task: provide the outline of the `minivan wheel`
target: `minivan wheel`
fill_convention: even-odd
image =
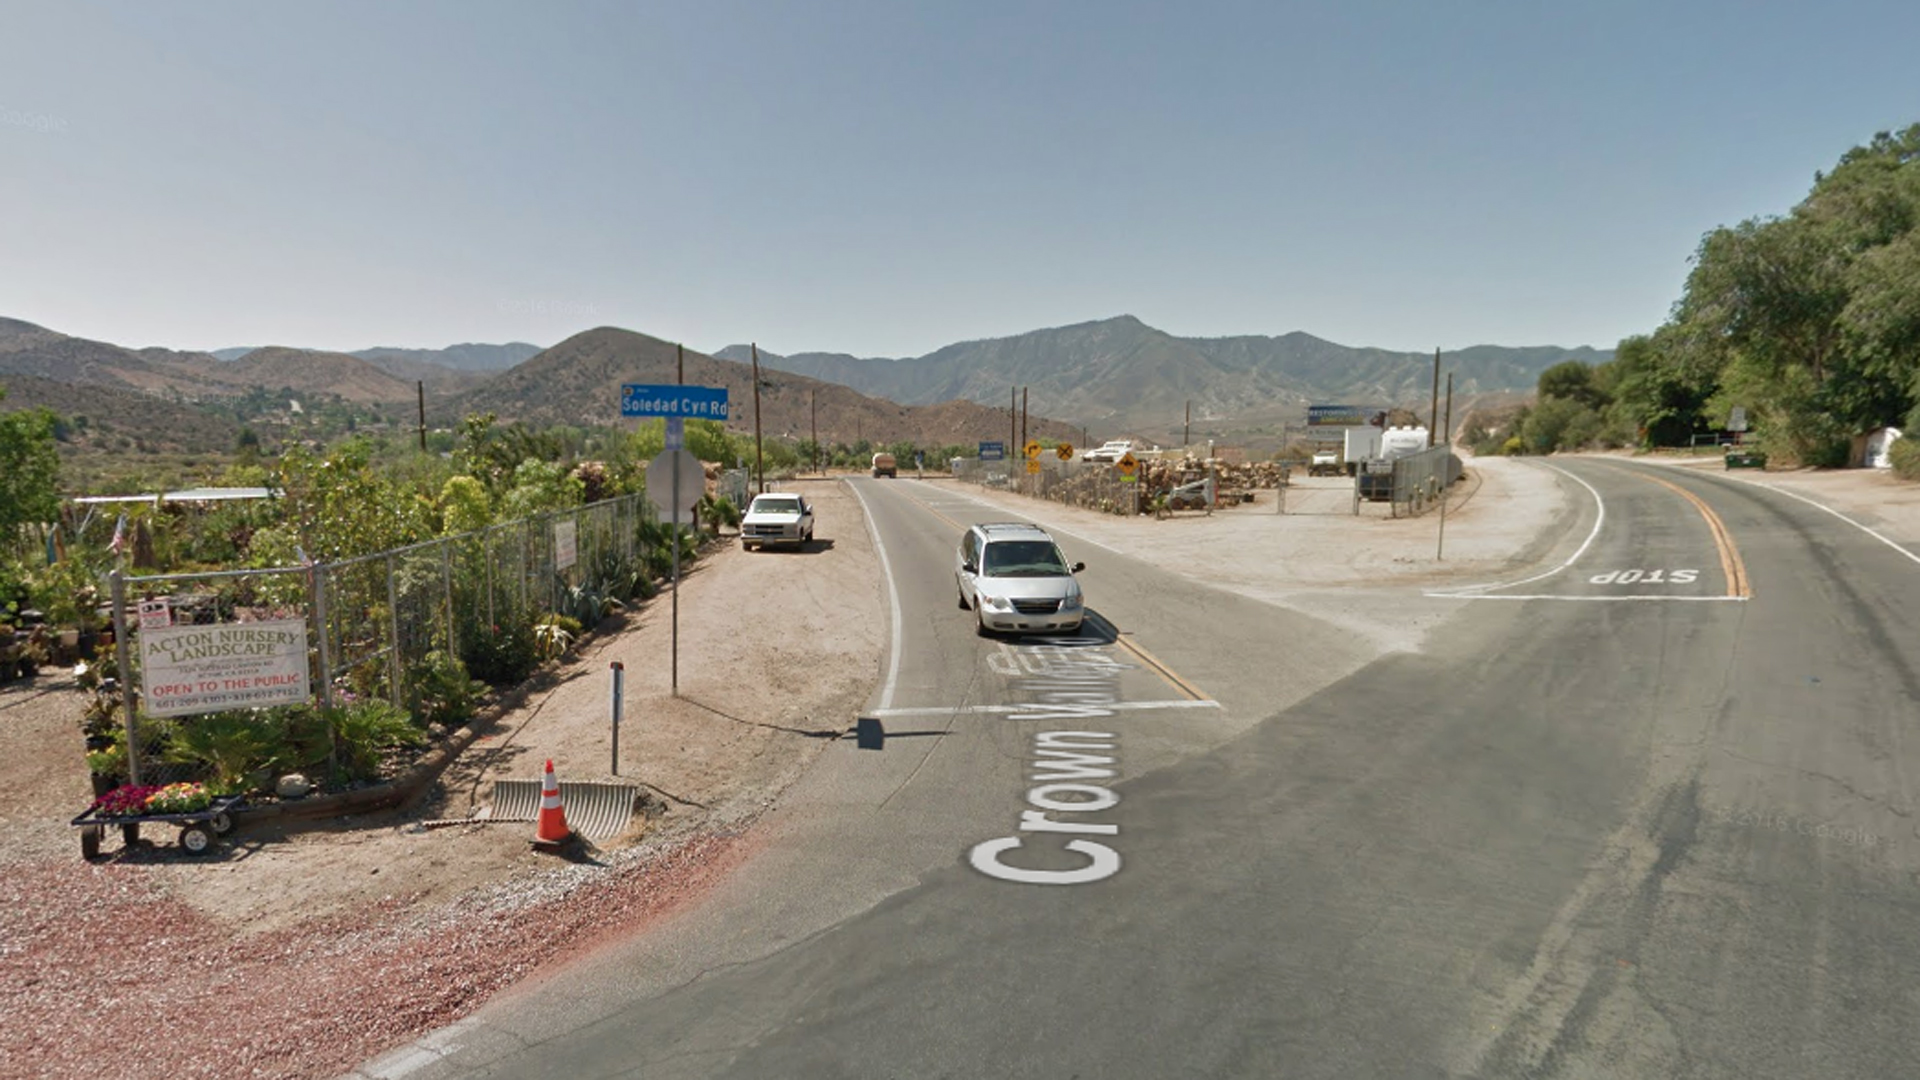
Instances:
[[[992,633],[986,625],[978,604],[975,608],[976,620],[976,631],[977,635],[984,638],[992,636]]]

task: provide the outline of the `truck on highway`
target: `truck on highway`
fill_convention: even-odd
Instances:
[[[871,461],[872,476],[876,478],[882,477],[897,478],[897,466],[895,457],[891,453],[881,452],[873,455]]]

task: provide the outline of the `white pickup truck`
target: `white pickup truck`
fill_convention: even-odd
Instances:
[[[767,493],[755,496],[741,521],[740,532],[743,547],[751,551],[765,546],[784,544],[799,547],[812,540],[814,533],[814,510],[802,495],[791,493]]]
[[[1083,455],[1082,460],[1089,463],[1100,462],[1111,463],[1116,462],[1136,448],[1132,439],[1111,440],[1097,448],[1086,451]]]

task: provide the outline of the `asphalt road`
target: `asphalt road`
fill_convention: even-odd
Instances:
[[[900,644],[873,704],[890,734],[879,752],[839,742],[768,821],[769,847],[697,913],[488,1007],[477,1017],[363,1069],[366,1075],[564,1077],[1900,1077],[1920,1072],[1920,842],[1912,814],[1920,692],[1920,560],[1810,505],[1727,478],[1618,461],[1556,461],[1582,509],[1544,565],[1506,580],[1403,597],[1404,609],[1451,613],[1425,651],[1370,659],[1362,643],[1307,616],[1226,595],[1063,536],[1098,617],[1079,641],[983,641],[955,600],[950,567],[960,522],[1004,517],[947,486],[859,481],[897,593]]]

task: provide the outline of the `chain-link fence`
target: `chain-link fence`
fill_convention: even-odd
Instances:
[[[1139,470],[1134,481],[1124,481],[1120,472],[1112,463],[1088,463],[1078,459],[1065,461],[1044,453],[1038,463],[1039,471],[1029,473],[1026,460],[983,461],[973,458],[954,458],[949,463],[955,479],[982,487],[1007,491],[1106,513],[1129,515],[1140,512],[1143,506]]]
[[[1461,477],[1463,468],[1461,461],[1449,447],[1439,446],[1392,460],[1390,504],[1393,516],[1414,516],[1436,507],[1444,492]]]
[[[132,731],[140,708],[136,687],[144,686],[135,627],[164,610],[155,625],[253,623],[282,619],[306,621],[309,679],[322,707],[364,698],[385,698],[423,723],[437,719],[448,695],[462,694],[468,675],[499,686],[517,682],[532,670],[565,618],[591,628],[619,602],[650,595],[671,561],[672,529],[658,522],[644,495],[632,495],[379,553],[309,566],[125,577],[113,583],[117,675]],[[143,784],[184,778],[166,754],[171,724],[153,724],[148,734],[132,740],[131,773]]]

